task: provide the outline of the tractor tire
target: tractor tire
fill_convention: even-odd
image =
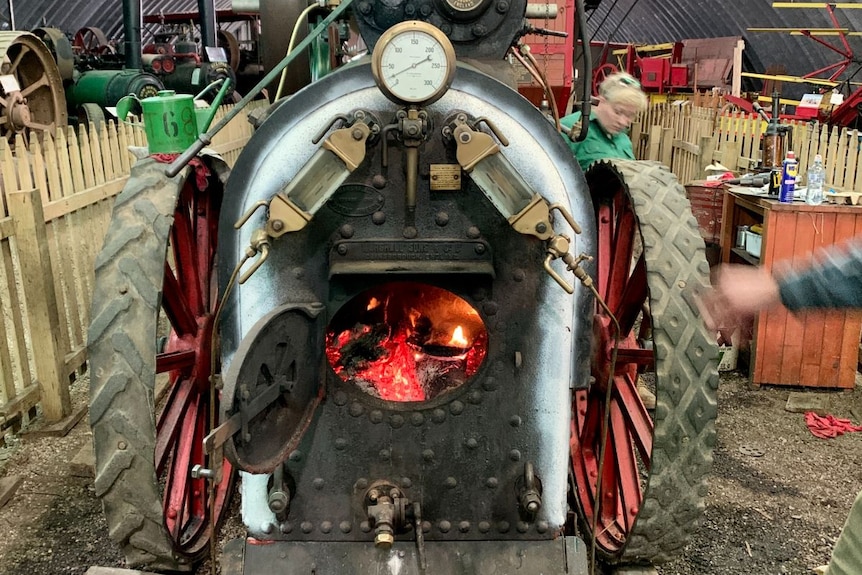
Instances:
[[[165,165],[148,158],[137,162],[123,191],[116,199],[110,224],[103,247],[95,262],[95,279],[88,339],[91,380],[89,414],[95,453],[95,493],[101,499],[111,539],[121,546],[129,567],[144,567],[148,570],[190,571],[199,555],[186,554],[166,529],[163,496],[154,456],[157,442],[156,409],[154,394],[159,335],[157,331],[159,313],[162,303],[168,244],[180,193],[187,179],[194,179],[187,167],[175,178],[164,177]]]
[[[603,561],[610,564],[660,564],[678,557],[702,518],[716,440],[715,425],[718,381],[716,336],[702,323],[696,301],[699,292],[709,287],[709,268],[701,235],[682,186],[665,166],[656,162],[615,160],[597,163],[585,174],[598,216],[600,204],[622,200],[634,212],[634,241],[622,243],[635,261],[642,250],[646,271],[645,302],[630,304],[649,311],[640,314],[652,332],[631,328],[627,341],[642,353],[652,349],[652,361],[631,364],[628,379],[654,379],[656,409],[640,411],[651,416],[653,429],[651,448],[646,458],[633,452],[632,469],[638,468],[641,474],[634,474],[633,482],[639,482],[642,497],[633,521],[629,518],[619,544],[598,540],[596,550]],[[592,544],[593,519],[580,504],[580,519]],[[622,496],[623,508],[632,503]],[[612,421],[612,436],[618,432]],[[638,441],[631,429],[632,442]],[[642,403],[635,392],[635,402]]]

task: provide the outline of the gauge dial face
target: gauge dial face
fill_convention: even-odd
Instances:
[[[439,29],[428,23],[416,21],[407,21],[393,26],[382,35],[375,46],[372,61],[372,71],[379,88],[390,99],[397,103],[414,104],[429,104],[438,99],[447,91],[455,72],[455,59],[454,50],[449,40]]]
[[[484,0],[445,0],[446,5],[457,12],[471,12],[476,10],[483,4]]]

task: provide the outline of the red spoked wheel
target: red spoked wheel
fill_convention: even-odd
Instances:
[[[702,240],[681,186],[665,167],[657,163],[620,160],[595,165],[586,173],[596,214],[597,244],[595,281],[599,293],[619,323],[619,343],[614,364],[617,331],[610,315],[597,304],[593,323],[594,345],[591,388],[575,391],[571,443],[574,482],[573,494],[583,527],[600,557],[608,563],[663,562],[673,558],[682,548],[700,519],[715,439],[716,392],[718,383],[716,343],[700,320],[693,294],[708,284],[708,269]],[[655,410],[646,408],[638,393],[638,379],[658,396]]]
[[[615,65],[610,63],[606,63],[595,68],[593,72],[591,89],[593,95],[597,95],[601,84],[607,77],[619,71],[618,67]]]
[[[109,53],[113,53],[114,50],[103,31],[97,27],[83,27],[76,32],[73,37],[72,44],[73,50],[76,54],[97,55]]]
[[[212,467],[203,450],[203,440],[212,427],[219,397],[211,390],[213,320],[218,300],[215,264],[218,220],[222,194],[220,182],[211,176],[205,190],[199,189],[194,175],[170,181],[163,176],[164,165],[146,159],[136,164],[122,194],[117,198],[111,225],[97,263],[93,310],[89,338],[93,376],[91,384],[91,423],[94,431],[97,494],[102,500],[112,537],[123,547],[128,564],[152,569],[189,570],[207,549],[210,537],[226,509],[231,489],[232,469],[225,459],[223,480],[212,488],[204,478],[192,476],[193,466]],[[163,393],[154,390],[157,379],[164,385]]]

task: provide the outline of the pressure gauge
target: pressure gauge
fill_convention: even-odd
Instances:
[[[375,46],[372,57],[372,72],[378,86],[387,98],[399,104],[412,104],[423,105],[432,103],[438,99],[448,90],[455,72],[455,55],[453,46],[444,33],[429,23],[418,21],[407,21],[395,25],[381,35]]]

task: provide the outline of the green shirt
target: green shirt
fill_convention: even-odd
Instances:
[[[591,114],[588,132],[585,140],[577,143],[568,137],[568,133],[572,126],[580,123],[581,113],[577,112],[560,119],[564,129],[563,136],[584,171],[597,160],[617,158],[634,160],[635,158],[631,141],[627,134],[621,133],[610,135],[603,129],[596,118],[595,114]]]

